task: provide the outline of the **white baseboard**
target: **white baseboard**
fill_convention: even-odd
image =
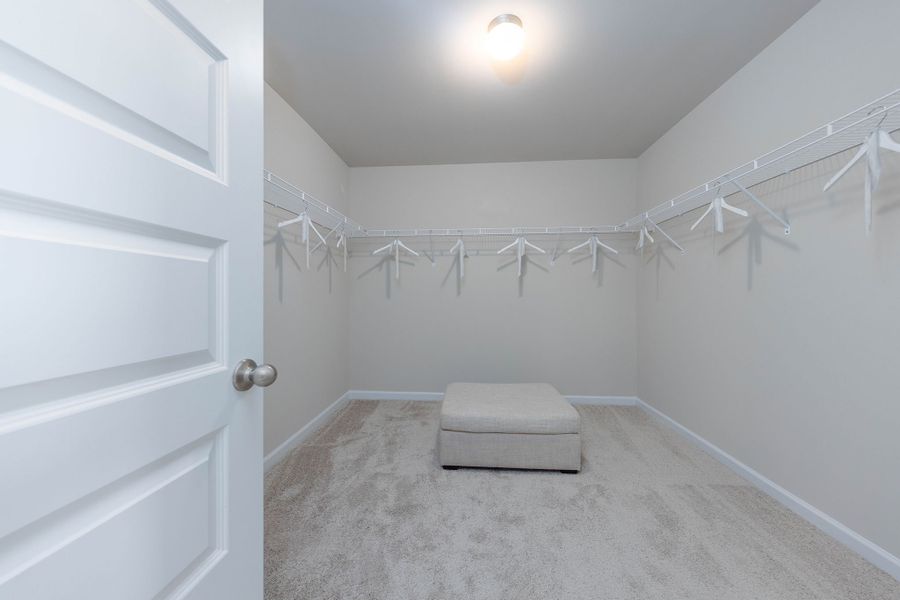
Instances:
[[[441,401],[443,397],[443,392],[413,392],[364,390],[351,390],[347,392],[349,399],[354,400],[395,400],[418,401]]]
[[[743,478],[824,532],[900,581],[900,559],[830,516],[762,475],[694,432],[645,402],[637,398],[635,404],[664,424],[672,428],[691,441]]]
[[[331,419],[335,413],[346,405],[351,399],[348,391],[326,408],[320,413],[271,452],[264,459],[264,471],[267,472],[284,458],[298,445],[307,439],[317,430]]]
[[[418,401],[440,401],[443,397],[443,392],[412,392],[365,390],[351,390],[347,393],[350,400],[395,400]],[[568,401],[574,404],[613,406],[635,406],[639,400],[633,396],[596,396],[572,395],[566,397]]]
[[[572,404],[584,405],[605,406],[634,406],[638,403],[638,398],[634,396],[596,396],[570,395],[565,397]]]

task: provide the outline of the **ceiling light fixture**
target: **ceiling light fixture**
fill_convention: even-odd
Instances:
[[[510,60],[519,55],[523,48],[525,35],[522,22],[518,16],[511,14],[501,14],[493,19],[488,26],[488,47],[491,54],[495,59],[503,61]]]

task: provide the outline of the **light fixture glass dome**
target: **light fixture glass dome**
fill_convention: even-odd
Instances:
[[[504,61],[513,59],[520,54],[524,46],[525,35],[521,20],[518,16],[510,14],[503,14],[493,18],[488,27],[488,48],[494,59]]]

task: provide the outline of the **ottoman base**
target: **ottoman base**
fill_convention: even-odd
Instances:
[[[576,472],[581,469],[581,442],[579,433],[566,434],[488,433],[441,430],[439,434],[439,457],[441,466],[454,467],[461,466],[553,470]]]

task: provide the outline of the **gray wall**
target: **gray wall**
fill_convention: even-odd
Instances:
[[[377,246],[355,242],[354,251],[363,254],[352,261],[350,379],[353,389],[441,392],[450,381],[548,381],[567,394],[600,395],[633,395],[635,391],[635,257],[628,252],[634,241],[621,239],[611,242],[626,250],[615,261],[602,261],[602,274],[592,277],[590,261],[574,262],[573,255],[561,256],[552,267],[547,256],[535,256],[520,283],[511,256],[472,256],[466,262],[466,278],[460,283],[451,257],[438,258],[434,267],[424,256],[402,265],[400,282],[393,279],[393,265],[365,254]],[[617,223],[635,211],[636,160],[629,160],[574,161],[368,168],[351,168],[351,216],[369,227],[445,227]],[[560,240],[561,252],[582,239],[577,238]],[[435,248],[448,248],[455,240],[435,239]],[[429,241],[422,239],[413,248],[428,251]],[[487,246],[470,239],[466,241],[470,249]],[[545,239],[539,241],[551,248],[556,243]]]
[[[279,381],[265,391],[265,454],[269,453],[346,392],[349,386],[347,321],[349,292],[348,276],[332,264],[325,263],[321,252],[312,256],[311,269],[306,268],[304,245],[300,244],[295,227],[283,232],[279,243],[277,223],[292,215],[265,205],[265,358],[279,368]],[[342,211],[347,209],[349,186],[349,168],[314,131],[276,92],[266,85],[265,92],[265,167]]]
[[[671,233],[684,240],[689,253],[683,257],[670,248],[661,255],[649,254],[638,276],[639,396],[783,487],[895,554],[900,556],[900,404],[896,366],[900,360],[900,176],[900,157],[888,157],[883,186],[876,199],[875,232],[864,236],[861,173],[857,171],[828,195],[821,187],[851,156],[846,153],[757,187],[760,198],[788,214],[795,230],[788,238],[768,218],[749,224],[733,218],[725,235],[713,240],[708,221],[701,235],[690,235],[687,227],[700,214],[692,214],[671,226]],[[898,87],[900,80],[897,59],[900,54],[900,3],[895,0],[824,0],[642,155],[639,162],[639,196],[642,207],[652,206]]]

